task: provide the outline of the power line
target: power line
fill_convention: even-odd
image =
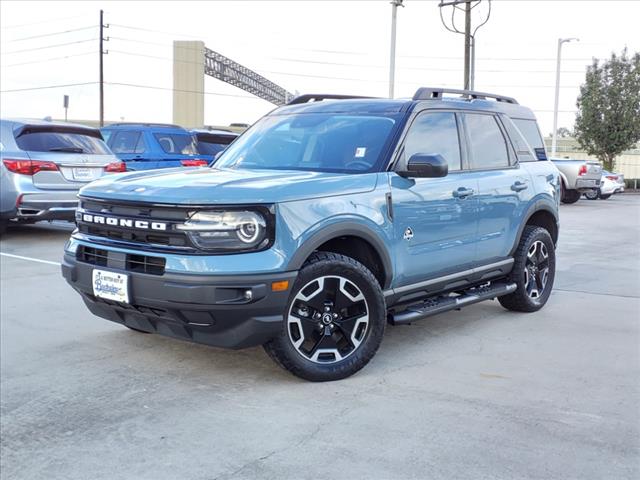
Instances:
[[[15,92],[30,91],[48,89],[60,88],[67,87],[71,87],[89,85],[97,84],[99,82],[86,82],[69,84],[59,85],[55,85],[36,87],[23,88],[19,89],[4,90],[0,91],[0,93],[10,93]]]
[[[0,54],[5,55],[20,53],[38,50],[41,50],[76,44],[85,43],[97,40],[97,38],[92,38],[90,39],[82,40],[52,45],[48,45],[44,46],[12,51],[8,52],[0,52]]]
[[[45,20],[23,24],[16,25],[2,26],[3,30],[26,27],[34,25],[38,25],[46,23],[49,24],[55,22],[67,20],[80,18],[84,18],[90,16],[87,14],[82,14],[84,15],[71,16]]]
[[[57,57],[40,60],[24,62],[17,63],[5,65],[1,65],[4,68],[19,66],[33,64],[49,62],[64,59],[89,55],[95,52],[86,52],[82,53]]]
[[[201,37],[173,32],[169,32],[151,29],[120,24],[110,23],[110,26],[139,31],[155,33],[172,36],[184,37],[191,38],[200,39]]]
[[[40,38],[53,36],[65,34],[80,31],[96,28],[93,26],[87,26],[89,27],[84,27],[49,33],[24,37],[8,40],[4,40],[4,43],[10,43]]]
[[[147,85],[126,83],[122,82],[105,82],[106,85],[124,86],[149,89],[181,92],[202,94],[209,95],[230,97],[241,98],[260,99],[259,97],[251,95],[226,94],[222,93],[201,91],[178,89],[171,88],[167,87],[163,87]]]

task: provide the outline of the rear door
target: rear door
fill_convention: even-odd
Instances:
[[[67,189],[77,187],[99,178],[104,174],[104,167],[116,159],[107,147],[98,131],[63,125],[24,125],[14,133],[17,146],[27,154],[31,160],[49,162],[56,166],[45,168],[33,175],[33,182],[36,187],[44,189]]]
[[[477,254],[479,263],[490,263],[508,257],[512,248],[529,201],[534,195],[531,176],[518,165],[516,156],[499,116],[491,113],[470,112],[462,114],[463,124],[469,150],[469,166],[479,183],[477,199],[478,205],[478,246]]]
[[[432,111],[423,111],[416,116],[407,133],[400,162],[406,162],[413,154],[441,154],[449,164],[449,174],[441,178],[404,178],[394,173],[390,176],[395,235],[396,269],[398,273],[397,287],[405,286],[462,270],[472,266],[476,259],[477,207],[476,194],[478,190],[478,183],[473,173],[462,169],[464,151],[461,147],[458,121],[454,112]]]

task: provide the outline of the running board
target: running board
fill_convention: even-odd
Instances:
[[[518,286],[514,283],[494,282],[487,286],[471,288],[463,291],[461,294],[454,296],[450,295],[446,296],[441,296],[429,299],[422,303],[414,305],[399,313],[390,315],[389,322],[393,325],[409,324],[413,322],[439,313],[462,308],[462,307],[498,297],[514,292]]]

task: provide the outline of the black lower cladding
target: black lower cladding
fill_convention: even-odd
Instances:
[[[263,344],[278,334],[281,328],[289,293],[298,272],[291,272],[263,275],[222,276],[178,274],[153,275],[89,264],[78,260],[73,256],[66,254],[62,264],[62,272],[67,282],[79,292],[90,311],[100,317],[138,329],[180,339],[226,348],[243,348]],[[94,267],[124,273],[129,276],[129,304],[122,303],[95,297],[93,293],[92,278]],[[289,289],[273,293],[271,283],[289,280]]]

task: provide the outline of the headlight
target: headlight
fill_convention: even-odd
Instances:
[[[255,211],[243,210],[231,211],[203,211],[194,213],[186,223],[180,225],[176,225],[176,229],[186,232],[197,247],[206,250],[235,251],[258,250],[267,246],[270,242],[267,221],[264,215]]]

